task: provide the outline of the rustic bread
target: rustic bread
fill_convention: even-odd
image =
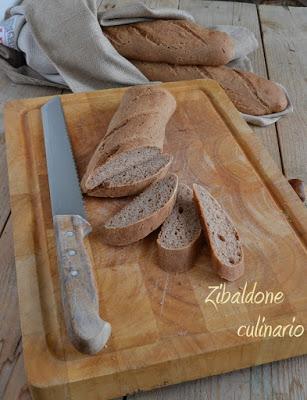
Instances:
[[[203,228],[212,252],[212,258],[213,264],[216,269],[219,276],[229,281],[233,281],[241,277],[244,271],[244,267],[243,250],[238,233],[226,212],[225,212],[220,204],[210,194],[204,187],[194,184],[193,186],[194,198],[200,217]]]
[[[161,225],[171,212],[176,199],[178,184],[178,177],[174,174],[170,174],[162,179],[153,183],[117,213],[108,220],[102,228],[103,240],[110,245],[119,246],[127,245],[135,242],[147,236]]]
[[[193,22],[181,20],[157,20],[149,22],[143,22],[126,25],[103,28],[104,33],[118,52],[124,57],[135,60],[151,62],[167,63],[185,65],[189,64],[209,65],[213,66],[224,65],[231,61],[234,55],[234,44],[232,39],[227,33],[208,29],[202,27]]]
[[[88,181],[88,190],[87,194],[91,196],[102,197],[120,197],[139,193],[154,181],[162,178],[167,174],[173,158],[171,155],[161,153],[160,149],[153,147],[144,147],[135,149],[129,150],[110,157],[104,164],[96,169],[93,179]]]
[[[264,115],[283,111],[287,106],[287,98],[282,88],[273,82],[250,72],[233,69],[224,66],[218,67],[191,66],[187,65],[185,66],[165,64],[138,62],[133,62],[137,68],[149,79],[155,81],[174,81],[209,78],[217,81],[224,89],[238,110],[243,113],[253,115]]]
[[[201,240],[201,227],[197,211],[193,199],[193,192],[187,185],[179,184],[176,202],[172,211],[168,218],[164,221],[157,240],[159,264],[162,269],[168,272],[184,272],[188,270],[192,267],[198,252]]]
[[[176,102],[173,96],[166,90],[156,85],[149,86],[138,86],[130,88],[126,91],[119,106],[112,119],[105,135],[95,151],[89,163],[81,182],[81,187],[84,193],[91,192],[90,194],[99,196],[99,187],[94,191],[92,190],[101,184],[101,177],[104,177],[102,168],[109,159],[122,153],[146,147],[153,147],[162,150],[164,141],[166,125],[176,108]],[[122,196],[137,192],[133,186],[133,182],[131,182],[126,193],[121,186],[120,195]],[[145,175],[143,184],[153,182],[149,175]],[[152,173],[157,176],[151,176],[154,178],[159,176],[158,170],[153,169]],[[145,186],[140,184],[140,180],[136,184],[142,190]],[[104,191],[102,187],[101,195],[104,196]],[[130,158],[127,153],[125,158]]]

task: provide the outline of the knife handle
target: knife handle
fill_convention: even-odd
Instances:
[[[56,215],[53,220],[55,227],[62,302],[65,322],[68,335],[72,343],[80,352],[88,354],[94,354],[101,350],[108,340],[111,333],[111,325],[107,322],[101,319],[99,315],[99,302],[96,284],[90,259],[87,253],[84,243],[84,239],[91,231],[91,226],[85,219],[78,215]]]

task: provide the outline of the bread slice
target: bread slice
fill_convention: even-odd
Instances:
[[[167,173],[171,164],[173,157],[170,155],[161,153],[160,149],[153,147],[145,147],[143,148],[135,149],[110,157],[107,162],[97,168],[94,175],[89,180],[87,185],[88,189],[87,195],[101,197],[119,197],[138,194],[153,182],[164,177]]]
[[[108,220],[106,224],[102,227],[103,238],[106,243],[116,246],[121,246],[130,244],[144,238],[160,226],[172,211],[176,198],[178,183],[178,177],[174,174],[170,174],[162,179],[153,183],[127,205]]]
[[[202,225],[212,251],[212,258],[213,264],[217,270],[219,276],[229,281],[233,281],[241,277],[244,271],[244,266],[243,251],[240,239],[238,233],[229,217],[220,204],[210,194],[204,187],[194,184],[193,187],[194,197],[199,213]]]
[[[184,272],[188,270],[192,267],[200,246],[201,240],[201,227],[197,211],[193,199],[193,192],[189,187],[184,184],[180,184],[178,190],[176,202],[172,212],[163,224],[157,240],[159,264],[162,269],[168,272]]]
[[[127,89],[123,96],[122,100],[109,125],[106,133],[99,144],[91,158],[81,182],[82,192],[87,193],[93,190],[93,183],[98,187],[101,183],[100,177],[101,171],[100,167],[112,158],[116,157],[125,152],[123,159],[129,159],[131,155],[127,154],[130,150],[140,149],[146,147],[154,147],[162,151],[164,142],[166,125],[176,108],[176,102],[173,96],[166,90],[157,85],[145,86],[138,86]],[[126,192],[121,187],[120,192],[121,196],[129,195],[137,190],[132,190],[134,185],[132,181]],[[94,195],[99,196],[100,190],[97,188]],[[157,170],[153,170],[153,174],[157,173]],[[153,180],[148,179],[148,184]],[[149,177],[147,173],[145,180]],[[142,189],[144,185],[138,186]],[[135,185],[139,185],[139,180]],[[145,154],[149,153],[146,149]]]

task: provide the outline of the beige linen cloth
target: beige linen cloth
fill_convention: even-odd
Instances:
[[[4,31],[2,42],[9,47],[0,46],[0,68],[4,70],[11,80],[17,83],[54,86],[62,88],[69,88],[74,92],[88,91],[106,88],[135,85],[147,83],[148,79],[133,65],[116,51],[106,37],[102,34],[101,26],[111,26],[155,19],[179,19],[194,20],[190,14],[181,10],[165,8],[153,9],[141,3],[131,4],[99,13],[99,6],[102,0],[23,0],[19,6],[14,7],[7,11],[5,20],[0,23]],[[253,70],[247,55],[256,49],[258,45],[256,38],[246,27],[220,26],[211,27],[217,30],[222,30],[231,35],[235,43],[235,57],[229,66],[249,70]],[[242,114],[247,121],[254,124],[263,126],[273,123],[283,115],[291,111],[291,104],[289,100],[289,106],[284,112],[267,116],[256,117]],[[21,53],[25,56],[26,64],[23,63]]]

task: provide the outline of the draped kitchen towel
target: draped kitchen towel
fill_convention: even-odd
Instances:
[[[51,2],[47,0],[23,0],[21,5],[11,8],[7,13],[7,17],[0,25],[2,32],[1,40],[4,45],[25,53],[26,65],[14,67],[4,60],[0,60],[0,66],[13,81],[17,83],[69,87],[73,92],[88,91],[106,88],[143,84],[148,82],[147,78],[133,65],[117,52],[102,32],[101,26],[109,26],[156,19],[184,19],[194,21],[193,17],[187,12],[175,9],[163,8],[153,9],[141,3],[131,4],[101,12],[98,8],[102,0],[55,0]],[[214,26],[213,29],[225,31],[233,37],[235,44],[235,57],[230,66],[249,70],[253,70],[247,55],[256,49],[258,45],[256,38],[246,27],[223,26]],[[266,116],[264,121],[252,116],[250,122],[257,124],[258,119],[261,125],[271,123],[271,119]]]

